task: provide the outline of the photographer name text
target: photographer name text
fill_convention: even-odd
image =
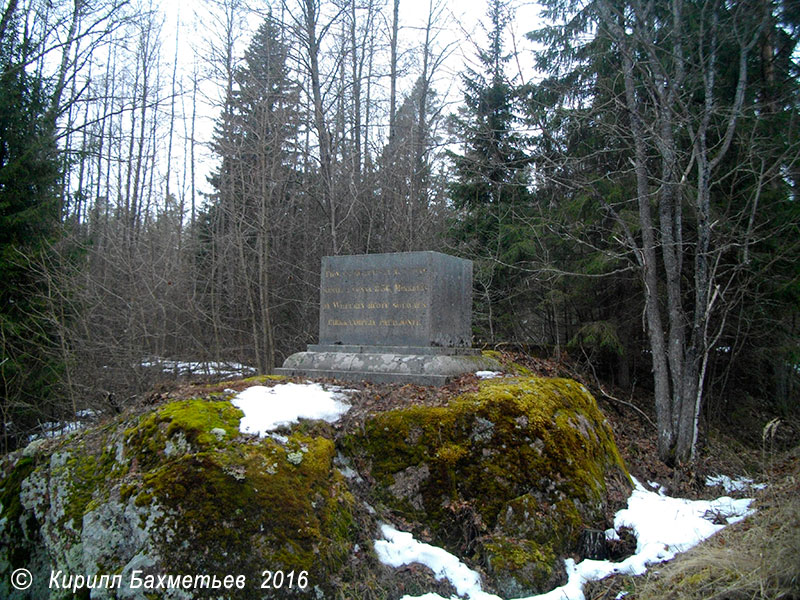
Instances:
[[[141,570],[134,570],[126,577],[121,574],[112,575],[104,574],[87,575],[66,573],[61,570],[51,570],[48,587],[50,589],[70,590],[73,594],[82,589],[114,589],[127,588],[133,590],[151,591],[211,589],[220,590],[245,589],[247,585],[247,575],[191,574],[146,574]],[[261,589],[305,589],[308,585],[308,571],[293,571],[285,572],[281,570],[266,570],[261,573],[259,584]]]

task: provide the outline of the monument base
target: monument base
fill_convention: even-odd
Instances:
[[[411,383],[421,385],[443,385],[450,380],[463,374],[483,370],[500,370],[500,365],[493,359],[481,355],[479,351],[465,348],[350,346],[311,346],[308,351],[295,353],[285,360],[283,367],[275,370],[279,375],[330,378],[348,381],[369,381],[375,383]]]

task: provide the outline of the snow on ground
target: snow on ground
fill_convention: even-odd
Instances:
[[[37,428],[40,432],[29,435],[27,439],[28,443],[41,438],[54,438],[69,434],[84,428],[88,422],[95,420],[99,415],[98,411],[91,409],[79,410],[74,416],[79,420],[74,421],[52,422],[39,423]],[[10,428],[11,423],[6,423],[6,428]]]
[[[479,574],[465,565],[456,557],[443,549],[420,542],[414,539],[411,533],[401,532],[386,524],[381,524],[381,533],[385,539],[374,541],[374,547],[377,555],[382,562],[395,568],[416,562],[427,566],[433,571],[436,580],[448,579],[456,589],[459,595],[466,596],[472,600],[500,600],[500,598],[482,591]],[[433,594],[427,594],[419,598],[438,600],[440,596]]]
[[[503,373],[499,371],[482,370],[480,371],[476,371],[475,374],[479,379],[488,379],[502,377]]]
[[[756,484],[751,478],[741,477],[734,479],[724,475],[715,475],[707,477],[706,482],[706,486],[711,487],[720,486],[729,494],[734,491],[739,491],[748,492],[751,490],[758,490],[766,488],[766,484]]]
[[[28,436],[27,440],[29,443],[41,438],[54,438],[63,436],[80,430],[85,427],[85,423],[81,421],[64,421],[62,422],[46,422],[38,424],[39,433],[35,433]]]
[[[347,397],[342,389],[334,386],[324,387],[318,384],[305,384],[285,383],[273,387],[255,386],[246,389],[235,396],[230,402],[245,413],[240,422],[240,430],[244,433],[255,433],[263,437],[281,426],[287,426],[302,419],[317,419],[334,422],[349,410],[350,405],[343,401]]]
[[[141,362],[141,366],[145,368],[152,368],[157,369],[165,373],[171,373],[177,376],[187,376],[196,375],[209,376],[230,377],[255,374],[256,370],[252,367],[234,362],[188,361],[169,360],[157,357],[152,357]]]
[[[622,528],[631,528],[637,539],[637,553],[618,563],[588,559],[576,564],[571,558],[565,561],[568,583],[545,594],[519,600],[585,600],[582,589],[585,582],[601,579],[613,574],[638,575],[644,573],[648,565],[672,559],[677,554],[685,551],[725,527],[715,523],[723,519],[730,523],[737,522],[753,512],[749,507],[752,500],[722,497],[712,501],[694,501],[671,497],[647,490],[634,478],[635,487],[629,499],[627,508],[620,510],[615,517],[614,529],[607,532],[607,537],[612,537]],[[396,567],[417,562],[429,566],[434,572],[437,579],[449,578],[459,594],[473,600],[502,600],[481,590],[479,575],[444,550],[414,540],[411,534],[399,532],[384,524],[380,529],[384,539],[375,541],[375,549],[380,559],[386,564]],[[404,596],[401,600],[446,600],[435,594],[427,594],[419,597]]]

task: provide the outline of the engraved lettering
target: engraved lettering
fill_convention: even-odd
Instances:
[[[368,256],[326,257],[321,271],[320,320],[320,345],[426,346],[432,343],[458,345],[468,338],[468,331],[459,330],[451,335],[449,322],[435,319],[435,314],[451,310],[450,303],[454,306],[458,315],[465,311],[461,305],[463,292],[454,282],[461,278],[462,266],[458,259],[423,253],[407,253],[398,255]]]
[[[418,319],[380,319],[380,326],[399,327],[417,327],[421,326],[421,321]]]
[[[418,310],[427,308],[427,303],[423,302],[392,302],[392,308],[397,309],[411,309]]]
[[[418,284],[408,285],[396,283],[394,285],[394,292],[423,292],[427,291],[427,285],[423,284]]]
[[[354,310],[361,310],[365,307],[364,303],[357,302],[353,303],[333,302],[333,306],[335,309]]]
[[[375,319],[354,319],[349,322],[354,326],[375,326]]]
[[[380,285],[362,286],[354,286],[350,288],[350,291],[354,293],[388,293],[392,291],[392,288],[387,284],[378,284]]]
[[[332,327],[373,327],[377,325],[375,319],[348,319],[344,320],[340,319],[328,319],[327,324]]]

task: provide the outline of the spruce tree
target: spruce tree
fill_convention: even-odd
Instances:
[[[370,223],[370,244],[366,250],[376,252],[394,252],[432,249],[436,244],[442,218],[436,212],[436,202],[431,193],[433,175],[431,165],[431,149],[435,142],[435,131],[440,120],[441,104],[434,91],[430,88],[421,76],[394,115],[394,134],[383,149],[380,159],[379,200],[368,207]]]
[[[6,443],[15,443],[13,437],[22,434],[41,417],[41,404],[58,382],[58,365],[50,359],[47,350],[51,343],[51,334],[39,304],[40,284],[33,265],[49,239],[56,233],[59,224],[58,191],[59,170],[54,127],[47,114],[46,84],[26,66],[25,47],[19,32],[19,13],[7,14],[0,42],[0,396],[2,400],[3,436]],[[5,430],[7,423],[13,423],[13,431]]]
[[[476,261],[476,297],[478,318],[483,328],[482,335],[492,341],[512,335],[512,320],[514,288],[519,282],[522,273],[514,267],[528,260],[529,250],[524,217],[529,203],[529,161],[524,149],[524,137],[519,133],[518,88],[506,75],[505,66],[512,56],[504,51],[503,37],[509,20],[508,6],[501,0],[492,0],[487,9],[489,24],[485,29],[488,39],[487,48],[477,48],[478,66],[468,69],[462,77],[464,104],[452,121],[453,131],[463,146],[462,153],[451,152],[453,179],[449,195],[458,214],[450,235],[460,247],[460,251]]]
[[[287,63],[289,48],[280,24],[268,17],[259,28],[245,53],[243,67],[237,71],[232,95],[228,99],[215,133],[214,149],[220,159],[220,167],[209,180],[215,189],[210,210],[213,232],[211,240],[217,280],[210,287],[217,298],[212,303],[218,312],[214,316],[216,327],[229,331],[228,345],[252,348],[253,354],[234,358],[249,361],[265,373],[273,368],[275,360],[274,328],[289,321],[274,314],[273,299],[276,279],[285,276],[274,264],[275,256],[286,258],[287,246],[281,239],[292,231],[282,228],[281,223],[291,211],[287,207],[297,177],[294,168],[299,118],[297,85],[290,77]],[[232,298],[228,292],[233,286],[240,290],[244,300]]]

